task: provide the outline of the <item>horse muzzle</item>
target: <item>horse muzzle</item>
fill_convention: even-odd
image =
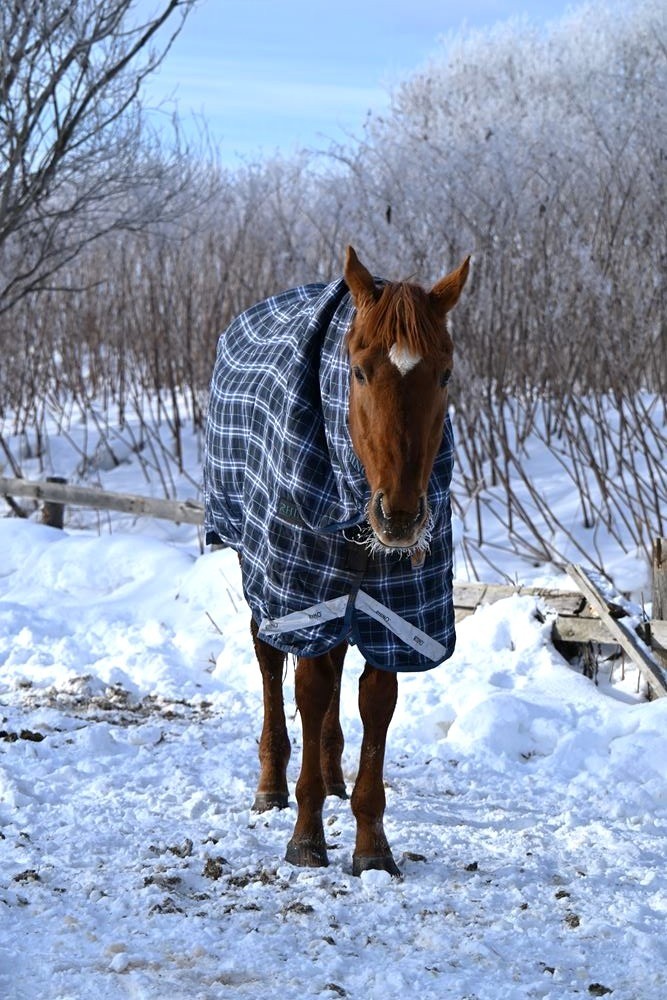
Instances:
[[[419,542],[428,521],[429,511],[426,497],[423,493],[419,498],[416,512],[391,509],[385,494],[382,490],[377,490],[373,496],[368,509],[368,516],[371,527],[379,543],[386,548],[409,549],[414,548]]]

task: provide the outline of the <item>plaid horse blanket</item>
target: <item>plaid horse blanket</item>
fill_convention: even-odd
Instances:
[[[452,582],[451,510],[449,492],[454,446],[449,418],[429,486],[429,502],[433,516],[430,549],[423,566],[414,568],[409,557],[390,550],[370,554],[363,543],[370,492],[362,467],[353,450],[347,422],[350,372],[344,340],[355,311],[346,284],[342,279],[327,285],[312,284],[287,291],[260,303],[237,317],[219,339],[208,408],[204,470],[206,543],[224,542],[240,553],[244,594],[263,638],[281,650],[303,656],[319,655],[346,639],[357,646],[370,665],[392,671],[416,671],[431,668],[452,655],[455,639]]]

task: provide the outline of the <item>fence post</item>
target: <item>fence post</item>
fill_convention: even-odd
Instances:
[[[658,537],[653,540],[652,563],[652,613],[649,628],[650,645],[654,653],[667,671],[667,537]]]
[[[659,537],[653,540],[652,567],[652,618],[658,620],[667,620],[667,538]]]
[[[64,525],[64,513],[65,507],[64,503],[48,500],[44,500],[42,508],[42,524],[59,529],[63,529]],[[49,476],[46,481],[52,483],[67,484],[67,479],[59,476]]]

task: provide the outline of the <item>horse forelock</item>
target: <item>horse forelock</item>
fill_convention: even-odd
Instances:
[[[414,357],[427,357],[443,349],[443,326],[434,309],[425,290],[417,285],[406,282],[385,284],[378,299],[355,320],[354,333],[359,336],[364,347],[381,349],[387,354],[393,349]]]

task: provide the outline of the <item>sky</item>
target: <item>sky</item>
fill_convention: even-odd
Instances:
[[[360,135],[368,112],[379,113],[387,107],[390,88],[426,62],[437,49],[440,38],[461,30],[490,27],[509,18],[524,17],[541,26],[561,18],[574,4],[569,0],[468,0],[464,5],[437,0],[339,0],[318,4],[309,0],[200,0],[158,72],[149,79],[145,92],[146,104],[166,111],[176,107],[188,133],[195,133],[195,123],[204,124],[223,164],[269,157],[277,151],[288,156],[299,148],[328,149],[332,142]],[[140,0],[139,10],[156,10],[156,0]]]

